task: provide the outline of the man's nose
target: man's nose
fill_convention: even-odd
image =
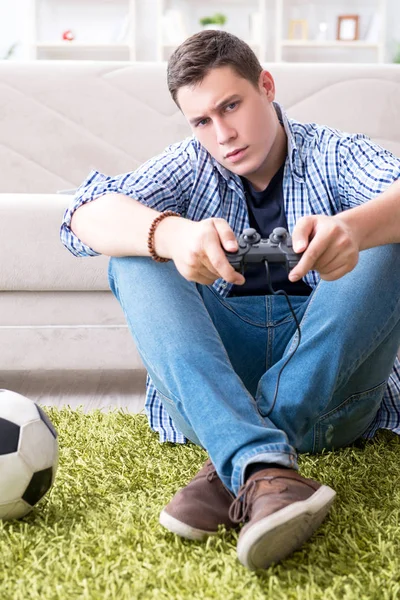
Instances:
[[[217,141],[220,145],[224,145],[232,139],[236,137],[236,130],[225,121],[221,119],[215,122],[215,128]]]

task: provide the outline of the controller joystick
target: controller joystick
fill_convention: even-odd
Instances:
[[[261,238],[260,234],[256,232],[256,230],[252,228],[249,228],[244,230],[241,236],[245,242],[252,244],[257,243],[259,242]]]
[[[273,230],[268,239],[262,239],[260,235],[255,229],[251,228],[245,229],[238,239],[238,250],[234,252],[225,251],[226,256],[236,271],[243,273],[246,265],[250,263],[258,263],[265,262],[282,264],[288,272],[297,265],[301,258],[302,254],[294,253],[292,245],[292,240],[290,235],[284,227],[278,227]]]
[[[276,227],[270,235],[269,238],[272,243],[277,244],[278,244],[285,241],[289,235],[286,229],[282,227]]]

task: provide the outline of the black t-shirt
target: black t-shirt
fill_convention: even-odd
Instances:
[[[283,227],[288,230],[286,215],[284,210],[283,189],[283,183],[284,163],[274,176],[265,190],[261,191],[256,191],[247,179],[241,177],[245,192],[250,224],[263,238],[268,238],[275,227]],[[242,286],[233,285],[229,296],[266,295],[270,293],[267,287],[266,271],[264,263],[259,264],[247,264],[244,273],[246,281]],[[293,283],[289,281],[285,267],[277,264],[270,264],[271,285],[274,290],[284,290],[290,295],[309,296],[312,290],[306,283],[301,280]]]

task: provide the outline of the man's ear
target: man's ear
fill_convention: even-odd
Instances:
[[[260,91],[266,95],[268,99],[272,102],[275,97],[275,84],[272,75],[268,71],[264,70],[260,74],[259,79],[259,83]]]

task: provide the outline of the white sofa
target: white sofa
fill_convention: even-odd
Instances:
[[[18,374],[26,372],[55,380],[54,373],[80,373],[83,384],[86,372],[127,373],[133,376],[117,378],[128,396],[138,394],[143,399],[145,371],[127,330],[120,307],[108,289],[107,274],[108,257],[74,258],[59,242],[59,228],[64,210],[71,201],[71,196],[56,192],[76,188],[93,168],[109,175],[130,171],[171,143],[190,134],[189,127],[169,96],[166,84],[166,65],[161,63],[42,61],[23,63],[3,61],[0,65],[0,158],[1,164],[0,197],[0,352],[2,373],[14,374],[14,383],[19,380]],[[287,110],[289,115],[301,120],[319,122],[347,131],[365,133],[395,154],[400,155],[400,65],[273,64],[268,67],[276,81],[277,99]],[[7,386],[8,381],[0,377],[0,387]]]

